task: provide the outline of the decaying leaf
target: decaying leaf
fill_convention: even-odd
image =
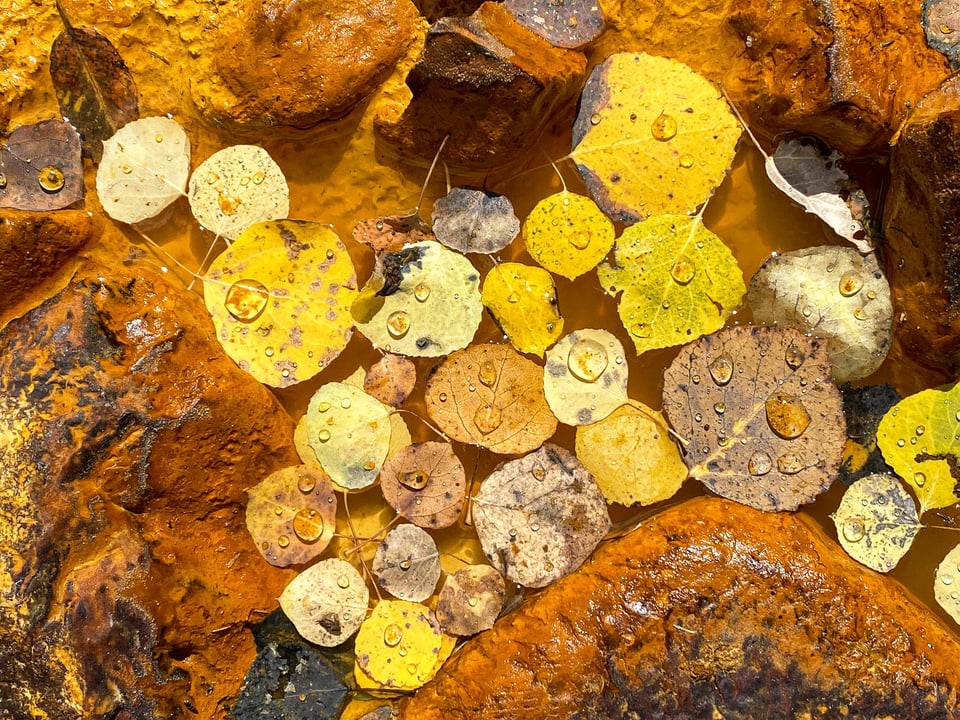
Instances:
[[[438,357],[464,347],[471,341],[480,323],[482,312],[479,288],[479,274],[467,258],[433,241],[425,241],[405,246],[401,251],[382,256],[379,269],[362,289],[352,309],[357,328],[374,346],[390,352],[419,357]]]
[[[605,418],[593,424],[578,426],[576,436],[576,455],[594,477],[607,502],[625,505],[647,505],[670,498],[679,490],[687,475],[687,469],[676,446],[665,430],[666,426],[660,413],[648,408],[622,405]]]
[[[166,117],[149,117],[132,121],[103,142],[103,154],[97,172],[96,180],[97,192],[105,212],[115,220],[132,224],[154,217],[184,194],[189,175],[190,155],[190,143],[182,127],[173,119]]]
[[[470,636],[491,628],[502,610],[506,591],[504,579],[498,571],[489,565],[471,565],[460,569],[446,577],[439,594],[436,611],[436,616],[445,632],[459,636]]]
[[[326,367],[344,349],[352,334],[351,306],[356,294],[356,279],[353,263],[345,247],[331,228],[314,222],[283,220],[253,224],[224,252],[213,262],[204,280],[204,299],[213,321],[218,339],[230,357],[260,382],[276,387],[286,387],[310,378]]]
[[[843,458],[838,478],[844,485],[849,485],[857,479],[876,473],[891,473],[892,469],[887,465],[877,444],[877,430],[882,417],[902,398],[891,385],[873,385],[862,387],[853,387],[845,384],[841,389],[847,434],[847,440],[844,447]]]
[[[439,552],[433,538],[425,531],[413,524],[401,524],[390,531],[378,546],[374,557],[372,569],[380,587],[399,599],[420,602],[432,595],[440,576]]]
[[[518,22],[557,47],[578,48],[588,44],[602,33],[605,26],[604,14],[597,0],[505,0],[504,4]]]
[[[884,458],[897,474],[913,488],[919,501],[921,514],[931,509],[946,507],[960,501],[960,429],[960,384],[944,388],[928,389],[906,397],[894,406],[881,420],[878,428],[877,441]]]
[[[12,131],[0,150],[0,208],[6,207],[32,211],[56,210],[67,207],[83,199],[84,187],[80,139],[75,129],[67,122],[56,120],[46,120],[35,124],[21,126]]]
[[[549,442],[535,452],[503,464],[484,480],[473,502],[473,519],[482,548],[491,564],[511,581],[529,587],[543,587],[577,569],[611,527],[605,501],[589,471],[568,451]]]
[[[597,422],[628,401],[627,394],[628,368],[621,343],[610,333],[601,329],[582,329],[568,334],[547,352],[543,373],[544,391],[548,405],[559,421],[569,425],[582,425]]]
[[[363,577],[350,563],[337,558],[328,558],[305,569],[288,584],[279,598],[280,607],[306,641],[325,647],[333,647],[344,642],[357,632],[366,617],[369,601],[369,591]]]
[[[436,200],[432,212],[433,233],[441,244],[463,253],[493,254],[505,248],[519,233],[520,223],[514,212],[513,205],[506,196],[473,188],[460,187],[451,189],[447,195]]]
[[[384,216],[363,220],[357,223],[352,232],[353,238],[358,242],[368,246],[378,253],[389,252],[399,252],[404,245],[435,239],[430,227],[423,221],[417,212],[410,215],[402,216]]]
[[[363,387],[366,392],[387,405],[399,407],[413,390],[416,383],[416,365],[407,358],[393,354],[387,353],[366,372]]]
[[[542,356],[546,348],[555,343],[562,333],[563,320],[559,312],[556,289],[552,276],[544,269],[519,263],[506,262],[497,265],[488,272],[483,284],[482,301],[504,333],[518,351]]]
[[[482,446],[496,453],[515,454],[527,452],[537,447],[555,432],[557,421],[547,404],[543,388],[542,370],[538,365],[520,355],[511,346],[500,344],[476,345],[450,355],[436,368],[426,384],[425,399],[428,414],[441,430],[455,440]]]
[[[608,253],[615,239],[615,227],[608,217],[590,198],[563,190],[540,201],[526,217],[523,224],[522,234],[526,249],[536,262],[548,270],[572,280],[594,268]]]
[[[217,236],[236,240],[244,230],[255,223],[286,218],[289,211],[289,191],[285,177],[277,164],[262,147],[250,145],[234,145],[218,151],[201,163],[194,171],[189,182],[188,196],[192,213],[199,223]]]
[[[101,143],[138,116],[137,88],[132,75],[117,50],[107,38],[94,28],[72,26],[58,1],[56,5],[65,29],[54,39],[50,54],[50,72],[62,116],[80,131],[84,151],[98,162],[101,156]]]
[[[957,583],[960,582],[960,544],[947,553],[936,570],[934,586],[934,594],[938,603],[956,622],[960,624],[960,591],[957,587]]]
[[[353,386],[332,381],[320,387],[311,398],[306,414],[308,441],[320,464],[338,486],[347,490],[358,490],[372,485],[376,480],[389,450],[391,438],[390,408]]]
[[[723,242],[704,226],[699,216],[659,215],[627,227],[617,241],[613,265],[601,264],[597,269],[601,285],[612,295],[619,293],[618,310],[621,320],[633,340],[638,354],[648,350],[678,345],[715,331],[722,327],[733,310],[739,305],[746,289],[736,258]]]
[[[632,223],[650,215],[690,213],[706,200],[723,179],[733,159],[741,129],[715,86],[678,61],[639,53],[616,53],[594,68],[581,95],[580,108],[574,127],[571,158],[575,161],[591,195],[610,217],[623,223]]]
[[[922,24],[927,44],[947,57],[950,61],[952,70],[956,71],[960,65],[960,37],[957,32],[960,27],[960,5],[954,0],[923,0],[921,4],[922,12]]]
[[[408,446],[388,459],[380,473],[380,485],[384,498],[401,516],[420,527],[441,528],[453,525],[460,517],[465,502],[466,488],[465,472],[462,464],[449,443],[431,441]]]
[[[302,465],[279,469],[247,491],[246,525],[259,551],[270,564],[281,567],[308,562],[321,554],[332,538],[336,522],[337,505],[335,492],[329,478],[320,468]]]
[[[748,300],[757,322],[792,327],[828,340],[827,348],[834,380],[839,383],[868,376],[880,367],[892,342],[892,308],[889,286],[874,254],[864,256],[851,248],[821,246],[792,251],[770,257],[751,279]]]
[[[836,526],[839,541],[847,553],[857,561],[879,572],[887,572],[893,569],[908,550],[921,526],[913,499],[896,477],[884,474],[873,474],[856,481],[846,491],[836,512],[831,516]]]
[[[683,455],[691,475],[719,495],[765,511],[794,510],[826,489],[836,476],[845,439],[845,427],[840,394],[829,378],[826,341],[802,335],[794,329],[753,326],[729,327],[684,347],[664,375],[663,407],[673,429],[688,442]]]

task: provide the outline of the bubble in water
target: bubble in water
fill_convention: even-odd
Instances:
[[[771,429],[778,435],[786,439],[792,439],[801,436],[809,426],[811,418],[801,398],[783,392],[775,392],[768,397],[765,403],[766,419]]]
[[[251,322],[261,315],[267,304],[269,296],[269,290],[260,282],[253,279],[241,279],[231,285],[227,292],[224,302],[224,306],[235,319],[245,322]]]
[[[41,168],[38,174],[38,182],[42,190],[47,193],[57,193],[65,186],[65,177],[63,172],[59,167],[52,165],[48,165]]]
[[[567,365],[571,373],[577,378],[585,382],[595,382],[604,372],[608,365],[608,354],[602,344],[592,339],[581,339],[574,343],[570,349],[567,358]]]
[[[711,377],[717,385],[724,386],[729,383],[732,377],[734,366],[732,358],[726,353],[723,353],[712,361],[708,367]]]
[[[474,424],[481,433],[485,435],[491,433],[501,426],[502,422],[502,413],[499,408],[489,403],[485,403],[478,408],[474,415]]]
[[[771,471],[773,466],[771,457],[765,451],[757,451],[751,455],[748,461],[748,472],[754,476],[760,476],[765,475]]]
[[[805,361],[805,353],[795,345],[791,344],[786,348],[784,358],[787,365],[792,369],[797,369]]]
[[[839,293],[845,297],[850,297],[856,295],[861,289],[863,284],[861,279],[853,276],[843,276],[839,282]]]
[[[409,316],[405,311],[399,310],[390,314],[387,319],[387,328],[389,335],[395,339],[401,339],[408,333],[410,326],[410,321]]]
[[[677,119],[665,113],[661,113],[653,122],[651,126],[651,133],[654,138],[659,141],[667,141],[676,136],[678,129]]]
[[[857,516],[844,519],[841,525],[841,532],[844,539],[849,542],[854,543],[861,541],[866,536],[866,528],[864,518]]]
[[[414,295],[417,300],[424,303],[429,297],[431,292],[431,288],[423,282],[419,282],[414,289]]]
[[[384,643],[389,647],[395,647],[402,641],[403,635],[401,627],[395,623],[391,623],[386,626],[384,630]]]
[[[412,471],[403,472],[399,480],[401,484],[411,490],[418,491],[425,488],[429,479],[429,475],[425,471],[417,469]]]
[[[679,285],[688,285],[695,275],[696,271],[696,265],[688,258],[682,256],[676,260],[671,269],[671,276]]]
[[[478,377],[481,384],[487,387],[491,387],[496,383],[498,375],[497,369],[492,361],[484,361],[480,366],[478,374]]]
[[[323,517],[317,510],[310,508],[303,508],[298,511],[294,517],[292,523],[294,532],[300,540],[306,543],[314,543],[322,537],[324,529],[324,522]]]

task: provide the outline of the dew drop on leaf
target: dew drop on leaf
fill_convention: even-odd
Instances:
[[[395,311],[388,316],[387,321],[387,329],[390,336],[395,339],[400,339],[406,336],[410,328],[410,322],[409,315],[404,311]]]
[[[770,472],[772,468],[772,461],[768,453],[763,451],[759,451],[752,454],[748,462],[748,472],[754,476],[761,476]]]
[[[38,182],[42,190],[48,193],[56,193],[63,189],[65,182],[65,177],[63,171],[58,167],[54,165],[48,165],[41,168],[38,174]]]
[[[431,291],[430,287],[425,282],[419,282],[414,289],[414,297],[420,302],[425,302],[429,298]]]
[[[861,290],[863,283],[860,278],[853,276],[843,276],[839,282],[839,293],[845,297],[850,297],[856,295]]]
[[[732,359],[726,352],[720,355],[709,364],[708,369],[712,378],[717,385],[724,386],[729,383],[733,374],[734,364]]]
[[[681,256],[676,260],[671,269],[670,273],[673,280],[682,285],[686,285],[690,283],[694,276],[696,271],[696,266],[690,259],[685,256]]]
[[[324,521],[323,517],[317,510],[310,508],[305,508],[298,511],[293,519],[293,528],[294,532],[299,539],[306,543],[312,543],[317,541],[323,536],[324,528]]]
[[[849,542],[855,543],[860,541],[864,538],[866,533],[864,519],[861,517],[851,517],[845,519],[842,524],[841,532],[845,540]]]
[[[578,341],[572,345],[568,354],[567,363],[569,370],[577,378],[585,382],[594,382],[601,377],[608,365],[608,353],[601,343],[591,338],[585,338]]]
[[[800,367],[805,359],[805,355],[803,351],[795,345],[789,345],[785,352],[784,359],[787,366],[794,370]]]
[[[402,630],[399,625],[392,623],[386,626],[384,630],[384,644],[390,647],[395,647],[401,642],[403,635]]]
[[[800,456],[792,452],[788,452],[781,455],[777,458],[777,466],[779,471],[786,475],[794,475],[799,473],[805,468],[805,464]]]
[[[502,423],[502,412],[498,407],[489,403],[485,403],[478,408],[474,415],[474,423],[479,431],[484,435],[488,435],[498,429]]]
[[[672,116],[661,112],[653,122],[651,126],[651,134],[656,140],[663,141],[667,141],[675,137],[678,131],[678,125],[677,120]]]
[[[802,400],[796,396],[783,392],[775,392],[768,397],[765,403],[765,409],[767,421],[771,429],[782,438],[789,439],[796,438],[803,434],[810,424],[811,418]]]
[[[481,363],[478,374],[479,381],[486,387],[492,387],[496,382],[498,374],[496,367],[492,361],[485,361]]]
[[[233,318],[245,322],[251,322],[261,315],[267,304],[269,296],[269,290],[260,282],[253,279],[241,279],[230,286],[224,301],[224,306]]]

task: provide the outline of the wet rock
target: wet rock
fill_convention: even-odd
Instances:
[[[585,57],[579,52],[556,48],[517,23],[500,3],[486,2],[470,18],[444,18],[433,25],[427,35],[424,51],[406,79],[413,96],[405,110],[390,105],[379,114],[375,127],[379,138],[401,154],[431,159],[449,134],[442,157],[450,165],[472,168],[485,168],[509,162],[515,155],[533,147],[543,130],[556,120],[556,115],[573,108],[585,76]]]
[[[231,24],[220,31],[220,44],[216,52],[218,73],[235,97],[215,112],[220,120],[257,128],[286,125],[302,128],[343,117],[366,98],[388,76],[415,36],[420,21],[418,12],[410,0],[371,0],[367,2],[304,0],[248,0]]]
[[[413,0],[424,17],[431,23],[445,17],[463,17],[468,16],[478,9],[483,0]]]
[[[130,276],[100,266],[77,273],[66,288],[0,330],[0,635],[0,717],[89,718],[224,717],[256,652],[247,623],[272,609],[291,574],[264,564],[244,527],[245,488],[278,467],[296,463],[292,422],[269,392],[238,369],[220,350],[201,301],[140,268]]]
[[[890,580],[860,567],[801,515],[764,513],[720,499],[701,498],[661,513],[627,536],[601,547],[589,562],[500,621],[493,629],[469,641],[421,691],[401,705],[400,718],[459,720],[480,717],[522,718],[627,717],[687,718],[920,717],[960,718],[960,642]]]

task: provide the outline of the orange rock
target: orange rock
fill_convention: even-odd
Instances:
[[[401,720],[613,718],[880,718],[960,718],[960,642],[892,581],[857,564],[801,515],[761,512],[720,499],[700,498],[661,513],[624,538],[603,545],[581,569],[562,579],[465,645],[422,690],[401,705]]]

